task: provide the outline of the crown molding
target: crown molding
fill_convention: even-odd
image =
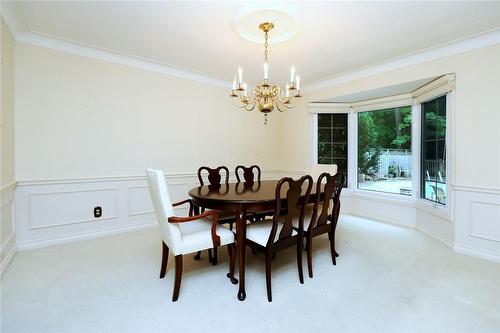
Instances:
[[[343,83],[375,75],[394,70],[438,59],[481,48],[493,45],[500,43],[500,27],[480,34],[450,42],[442,45],[423,50],[413,54],[396,58],[392,60],[366,67],[331,78],[315,82],[304,86],[302,92],[306,93],[318,90]]]
[[[120,53],[72,41],[34,32],[18,32],[13,35],[16,42],[42,47],[67,53],[131,67],[162,74],[218,86],[231,89],[231,82],[211,76],[207,74],[173,66],[168,64],[158,62],[153,60]]]

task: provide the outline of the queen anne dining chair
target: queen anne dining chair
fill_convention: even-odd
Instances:
[[[238,183],[244,182],[246,184],[251,184],[256,183],[260,184],[261,180],[261,170],[259,166],[255,165],[248,167],[243,166],[239,164],[235,169],[235,173]],[[246,212],[251,215],[250,219],[254,222],[263,220],[266,216],[272,216],[274,213],[273,209],[272,211],[256,212]]]
[[[330,249],[333,265],[336,265],[336,259],[339,255],[335,248],[335,233],[340,211],[340,195],[345,179],[344,174],[338,174],[332,175],[326,172],[319,175],[316,184],[316,193],[322,193],[316,197],[313,207],[312,212],[306,211],[303,222],[304,237],[306,241],[306,245],[308,268],[309,277],[313,278],[312,261],[312,241],[314,237],[327,233],[330,241]],[[301,230],[300,221],[294,218],[293,225],[295,230]],[[324,186],[322,191],[322,185],[324,181]]]
[[[169,253],[170,250],[175,257],[175,280],[172,301],[177,301],[179,293],[182,275],[182,255],[208,249],[217,246],[227,245],[229,256],[229,272],[227,276],[234,285],[238,282],[234,277],[234,268],[236,253],[236,248],[234,242],[234,234],[230,231],[218,225],[218,214],[214,211],[207,211],[201,214],[193,216],[193,202],[189,199],[172,204],[163,172],[159,170],[147,169],[147,179],[151,197],[158,221],[160,233],[162,241],[162,256],[160,274],[160,278],[164,278],[166,273]],[[179,217],[175,216],[173,207],[189,203],[189,217]]]
[[[337,174],[338,168],[339,167],[335,164],[313,164],[310,169],[310,175],[312,176],[313,180],[318,180],[319,176],[323,173],[327,173],[333,175]],[[311,215],[314,207],[314,204],[310,204],[306,206],[306,214],[307,214]],[[331,210],[333,208],[330,204],[330,208]],[[319,205],[323,205],[321,201]],[[330,210],[330,214],[333,212]]]
[[[197,173],[200,186],[204,186],[206,183],[204,177],[205,175],[208,181],[208,185],[216,188],[221,187],[224,183],[224,185],[228,186],[229,180],[229,169],[224,166],[220,166],[216,168],[212,168],[205,166],[203,166],[198,169]],[[217,211],[219,215],[219,223],[224,224],[229,224],[231,231],[236,218],[234,214],[230,212]],[[208,253],[209,261],[213,265],[217,265],[217,247],[214,247],[213,249],[208,249]],[[194,258],[196,260],[201,260],[201,251],[198,251]],[[201,210],[203,213],[205,209],[202,206]],[[224,181],[222,181],[222,176],[224,176]],[[212,254],[212,250],[213,250],[213,257]]]
[[[238,165],[235,169],[235,173],[237,180],[239,184],[242,180],[240,177],[241,172],[242,173],[244,183],[251,183],[255,181],[260,182],[261,178],[261,170],[259,166],[255,165],[249,167],[241,166],[243,165]]]
[[[307,175],[297,180],[287,177],[280,180],[277,185],[275,191],[276,207],[272,220],[267,220],[250,224],[247,227],[245,244],[254,250],[266,254],[266,283],[268,302],[272,302],[271,281],[271,263],[276,252],[283,250],[292,246],[296,246],[297,252],[297,263],[300,283],[303,284],[302,258],[303,236],[303,229],[302,229],[304,213],[304,208],[309,198],[313,182],[312,177]],[[282,215],[282,188],[286,188],[286,199],[283,201],[287,207],[286,215]],[[294,230],[293,225],[294,218],[299,222],[299,228]],[[302,196],[303,186],[307,181],[307,186]],[[287,188],[283,186],[288,184]]]
[[[310,170],[310,174],[314,180],[317,180],[322,173],[327,173],[333,175],[337,173],[338,168],[336,164],[313,164]]]

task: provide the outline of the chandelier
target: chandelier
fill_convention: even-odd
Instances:
[[[260,112],[264,113],[264,124],[267,124],[267,114],[276,109],[281,112],[296,106],[300,97],[300,77],[295,72],[295,68],[293,65],[290,72],[290,80],[283,89],[278,85],[274,83],[270,85],[268,73],[269,72],[268,51],[268,34],[270,30],[274,28],[274,23],[266,22],[259,25],[259,27],[264,33],[264,49],[264,78],[263,83],[255,85],[251,90],[247,91],[247,85],[243,80],[243,69],[239,67],[237,73],[238,81],[233,81],[232,91],[230,95],[233,99],[234,104],[238,107],[251,112],[257,105]]]

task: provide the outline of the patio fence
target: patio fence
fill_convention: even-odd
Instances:
[[[377,176],[380,178],[389,178],[389,168],[391,165],[394,166],[394,170],[396,173],[396,177],[402,177],[406,178],[411,177],[412,163],[412,159],[411,150],[401,149],[382,149],[381,154],[379,158],[378,165],[378,169]]]

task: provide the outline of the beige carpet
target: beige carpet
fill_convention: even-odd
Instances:
[[[217,267],[209,266],[205,253],[202,261],[197,262],[188,257],[184,258],[184,272],[179,301],[171,303],[173,283],[173,261],[171,256],[166,278],[159,281],[160,243],[156,228],[109,237],[58,246],[17,254],[2,281],[2,332],[287,332],[500,332],[500,265],[456,253],[442,244],[417,231],[350,216],[342,216],[337,237],[339,256],[337,266],[331,266],[327,236],[317,238],[314,247],[314,279],[306,277],[304,286],[299,284],[294,249],[279,253],[273,264],[273,303],[267,303],[263,257],[253,255],[247,250],[247,299],[243,302],[236,300],[237,286],[232,285],[225,276],[227,269],[227,252],[221,250]]]

